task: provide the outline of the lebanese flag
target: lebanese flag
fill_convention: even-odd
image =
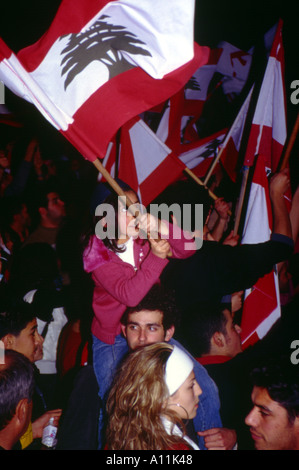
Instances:
[[[182,152],[178,155],[181,161],[190,169],[192,169],[193,173],[198,177],[201,178],[205,176],[214,158],[217,154],[218,149],[225,137],[227,133],[227,129],[224,129],[209,136],[192,143],[183,145],[181,146]]]
[[[252,185],[251,185],[242,239],[242,243],[257,243],[269,240],[272,228],[272,216],[267,177],[269,171],[275,172],[280,159],[286,138],[286,119],[283,68],[282,22],[279,21],[276,33],[258,100],[252,124],[245,156],[244,164],[251,166],[257,156]],[[242,329],[242,343],[245,348],[264,336],[281,314],[279,289],[277,275],[274,268],[271,273],[258,280],[252,289],[246,290],[241,323]]]
[[[247,96],[238,113],[233,123],[222,144],[220,149],[221,153],[220,159],[223,166],[229,177],[235,182],[237,178],[237,163],[242,140],[250,103],[253,91],[253,87]]]
[[[244,162],[245,166],[252,166],[256,154],[264,154],[266,168],[275,173],[277,169],[287,135],[286,114],[286,103],[284,73],[284,51],[282,37],[282,31],[283,21],[279,20],[277,27],[275,36],[270,53],[265,73],[261,87],[253,119]]]
[[[159,140],[154,132],[145,123],[142,119],[136,117],[121,128],[121,132],[118,159],[115,153],[116,146],[115,142],[106,163],[108,167],[113,171],[113,176],[116,176],[126,183],[138,194],[140,201],[145,207],[163,191],[170,184],[180,177],[186,166],[180,160],[163,142]]]
[[[281,312],[280,307],[280,299],[277,273],[274,268],[272,272],[259,279],[251,289],[247,289],[245,292],[241,324],[242,332],[241,336],[243,349],[254,343],[259,339],[263,338],[272,326],[280,316]],[[264,242],[270,239],[272,227],[272,218],[271,205],[268,186],[267,172],[263,155],[258,157],[251,186],[245,221],[242,239],[242,244],[248,243],[250,244]]]
[[[34,104],[39,110],[90,162],[105,156],[108,144],[119,128],[133,117],[165,101],[183,87],[195,71],[209,59],[209,48],[195,44],[193,38],[194,0],[183,2],[179,0],[111,0],[63,0],[49,29],[36,43],[20,51],[16,57],[1,39],[0,46],[0,78],[13,92]]]
[[[158,137],[164,142],[173,150],[179,153],[181,143],[191,142],[198,140],[198,134],[196,128],[194,127],[196,122],[202,113],[204,105],[208,98],[210,93],[209,89],[211,81],[216,71],[218,61],[223,49],[210,49],[209,56],[206,64],[199,67],[190,78],[184,87],[171,97],[167,106],[166,106],[156,132]]]
[[[231,98],[236,95],[240,94],[247,80],[252,61],[252,57],[251,53],[239,49],[226,41],[224,41],[219,43],[218,47],[223,51],[217,64],[217,72],[221,73],[224,77],[222,83],[222,88],[224,93]]]

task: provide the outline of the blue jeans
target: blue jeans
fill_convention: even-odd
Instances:
[[[220,402],[218,389],[215,383],[209,375],[206,369],[197,361],[189,353],[179,342],[172,338],[168,342],[173,345],[176,345],[188,354],[192,359],[194,363],[194,372],[196,379],[202,390],[202,393],[199,398],[199,405],[196,416],[193,420],[195,431],[202,431],[217,427],[222,427],[222,422],[220,416]],[[201,450],[206,450],[203,437],[198,437],[198,444]]]
[[[106,402],[115,372],[120,362],[128,352],[128,347],[126,339],[121,334],[115,337],[115,343],[111,345],[103,342],[94,336],[93,337],[93,365],[99,388],[99,394],[102,404],[100,413],[98,435],[99,449],[102,449],[105,443],[105,435],[104,437],[106,418]]]

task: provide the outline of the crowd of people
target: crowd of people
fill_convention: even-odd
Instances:
[[[66,145],[58,155],[35,137],[25,137],[20,130],[21,138],[3,142],[0,154],[0,276],[0,337],[2,349],[0,365],[0,449],[41,449],[43,430],[52,418],[57,430],[55,450],[241,450],[248,449],[299,450],[299,377],[297,361],[291,360],[298,322],[298,274],[299,190],[293,188],[292,208],[287,207],[284,197],[292,182],[289,170],[279,171],[269,181],[273,221],[271,238],[265,242],[251,245],[240,243],[240,236],[232,232],[234,192],[226,183],[224,171],[213,180],[218,199],[211,199],[207,190],[184,176],[164,190],[154,202],[182,207],[189,205],[193,219],[198,203],[203,207],[202,231],[191,221],[188,233],[172,212],[166,220],[147,212],[138,214],[129,209],[132,202],[138,208],[138,196],[123,180],[118,182],[130,204],[124,206],[108,183],[100,181],[95,167]],[[281,315],[264,338],[245,349],[242,345],[242,309],[245,291],[274,268],[278,271]],[[96,215],[95,208],[101,204],[109,205],[113,211]],[[106,238],[97,237],[97,228]]]

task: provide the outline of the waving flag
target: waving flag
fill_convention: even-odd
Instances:
[[[158,137],[164,142],[173,150],[178,153],[181,151],[180,148],[181,143],[198,141],[198,134],[194,125],[199,118],[203,110],[204,105],[208,98],[209,94],[209,89],[211,82],[216,70],[218,61],[222,51],[221,49],[211,49],[208,58],[207,63],[196,70],[182,89],[170,98],[168,103],[163,112],[158,128],[156,132]]]
[[[253,90],[252,88],[246,98],[239,111],[237,116],[225,138],[225,139],[221,145],[221,155],[220,159],[223,166],[230,178],[235,182],[237,178],[237,163],[245,126],[247,118],[248,112]]]
[[[141,202],[145,207],[162,192],[167,186],[180,177],[185,168],[185,166],[175,154],[161,141],[157,137],[153,131],[145,124],[143,120],[137,117],[124,125],[121,130],[119,150],[119,154],[115,156],[116,145],[114,141],[109,158],[107,155],[106,169],[112,171],[114,176],[118,176],[122,180],[126,182],[139,196]]]
[[[264,155],[266,167],[273,173],[276,171],[287,135],[286,116],[286,105],[284,75],[284,51],[282,39],[282,22],[280,19],[277,28],[260,91],[252,123],[251,131],[246,152],[244,163],[247,166],[252,166],[255,155],[260,154]]]
[[[199,140],[190,144],[186,144],[181,147],[183,151],[179,155],[180,160],[190,169],[192,169],[193,173],[198,177],[201,178],[205,176],[210,166],[213,159],[217,154],[218,149],[225,137],[227,132],[225,129],[205,138]]]
[[[269,240],[272,228],[272,217],[268,186],[267,175],[269,171],[275,172],[281,155],[286,138],[286,119],[283,68],[282,23],[281,20],[278,24],[277,30],[266,69],[254,115],[245,156],[244,165],[252,166],[257,155],[257,159],[250,191],[242,239],[242,243],[256,243]],[[274,268],[271,273],[258,280],[254,287],[246,291],[241,324],[242,328],[242,341],[244,347],[263,337],[280,315],[280,301],[277,275]]]
[[[251,65],[252,60],[252,56],[250,52],[243,51],[223,40],[218,46],[223,51],[217,64],[217,72],[221,73],[224,77],[222,84],[222,88],[225,94],[231,97],[240,94],[247,80]]]
[[[22,50],[15,56],[2,40],[0,44],[0,78],[13,92],[33,103],[46,118],[88,159],[92,161],[98,157],[103,158],[112,137],[123,124],[140,113],[164,101],[182,88],[196,70],[208,60],[209,48],[196,45],[193,40],[194,0],[183,2],[179,0],[111,0],[63,0],[49,29],[38,42]]]

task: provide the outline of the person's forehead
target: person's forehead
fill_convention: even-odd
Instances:
[[[136,323],[142,325],[150,324],[154,323],[163,326],[163,315],[161,311],[157,310],[142,310],[138,312],[130,313],[128,316],[128,323]]]
[[[252,393],[252,400],[255,405],[256,406],[267,410],[273,412],[273,413],[277,411],[280,413],[285,409],[277,402],[272,399],[269,394],[266,388],[254,386]]]
[[[52,193],[48,193],[47,197],[49,202],[54,201],[52,200],[58,199],[60,198],[59,194],[55,192],[50,192]]]
[[[29,332],[29,333],[37,328],[37,322],[36,318],[35,318],[31,320],[22,331],[25,332],[23,331]]]

